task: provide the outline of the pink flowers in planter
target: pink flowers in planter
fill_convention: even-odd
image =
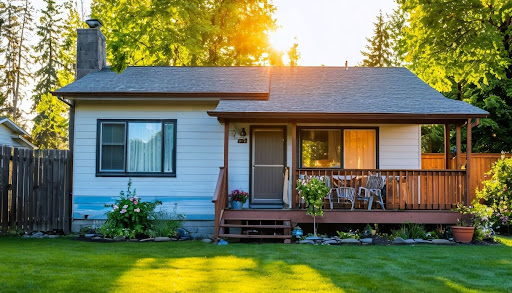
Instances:
[[[134,212],[138,213],[141,211],[139,210],[141,209],[137,208],[133,210],[135,211]]]
[[[119,212],[122,214],[126,213],[128,211],[125,209],[123,209]]]

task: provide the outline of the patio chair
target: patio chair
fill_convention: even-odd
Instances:
[[[358,195],[357,196],[357,200],[362,200],[368,202],[368,210],[371,210],[375,196],[378,200],[377,203],[381,204],[382,209],[385,210],[382,194],[382,189],[384,186],[384,181],[382,177],[378,175],[369,176],[365,187],[359,187]],[[364,190],[364,195],[363,193]]]

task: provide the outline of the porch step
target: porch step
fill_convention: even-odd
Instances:
[[[291,238],[291,221],[288,219],[264,218],[251,218],[238,217],[234,218],[222,218],[220,225],[220,232],[219,237],[223,238],[240,239],[281,239],[285,241],[285,243],[289,243]]]
[[[218,235],[222,238],[237,238],[256,239],[290,239],[293,237],[290,235],[256,235],[248,234],[250,235],[244,234],[220,234]]]

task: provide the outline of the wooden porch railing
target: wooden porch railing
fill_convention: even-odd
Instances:
[[[213,197],[212,201],[215,207],[215,227],[214,236],[217,241],[219,237],[220,227],[222,216],[224,210],[227,206],[228,202],[228,184],[227,179],[226,172],[224,167],[220,167],[220,169],[216,187]]]
[[[466,203],[466,175],[465,170],[394,170],[372,169],[356,169],[352,170],[342,169],[297,169],[297,178],[301,178],[301,176],[327,176],[331,178],[331,187],[343,186],[348,187],[354,187],[357,193],[360,186],[365,187],[369,175],[380,175],[384,180],[385,186],[382,193],[384,200],[386,209],[393,210],[449,210],[456,207],[457,203]],[[296,189],[293,193],[294,206],[298,206],[301,201]],[[358,201],[361,206],[365,203],[362,201]]]

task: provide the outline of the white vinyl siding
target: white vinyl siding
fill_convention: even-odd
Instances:
[[[211,201],[216,184],[219,171],[219,167],[223,165],[223,126],[216,118],[208,116],[207,111],[215,109],[215,104],[202,104],[186,106],[171,102],[167,103],[152,104],[145,102],[126,102],[122,103],[104,102],[78,102],[75,110],[74,167],[73,197],[117,197],[120,191],[126,189],[128,177],[96,177],[96,158],[97,120],[102,119],[177,119],[176,156],[176,177],[132,177],[133,186],[137,191],[137,196],[161,199],[166,198],[171,206],[178,202],[178,212],[185,214],[213,214],[213,205]],[[192,199],[187,206],[180,205],[188,198]],[[80,212],[80,207],[77,207],[79,213],[86,213],[87,211]],[[99,215],[95,218],[106,218]],[[173,203],[173,198],[179,199]],[[196,200],[199,196],[203,200]]]

